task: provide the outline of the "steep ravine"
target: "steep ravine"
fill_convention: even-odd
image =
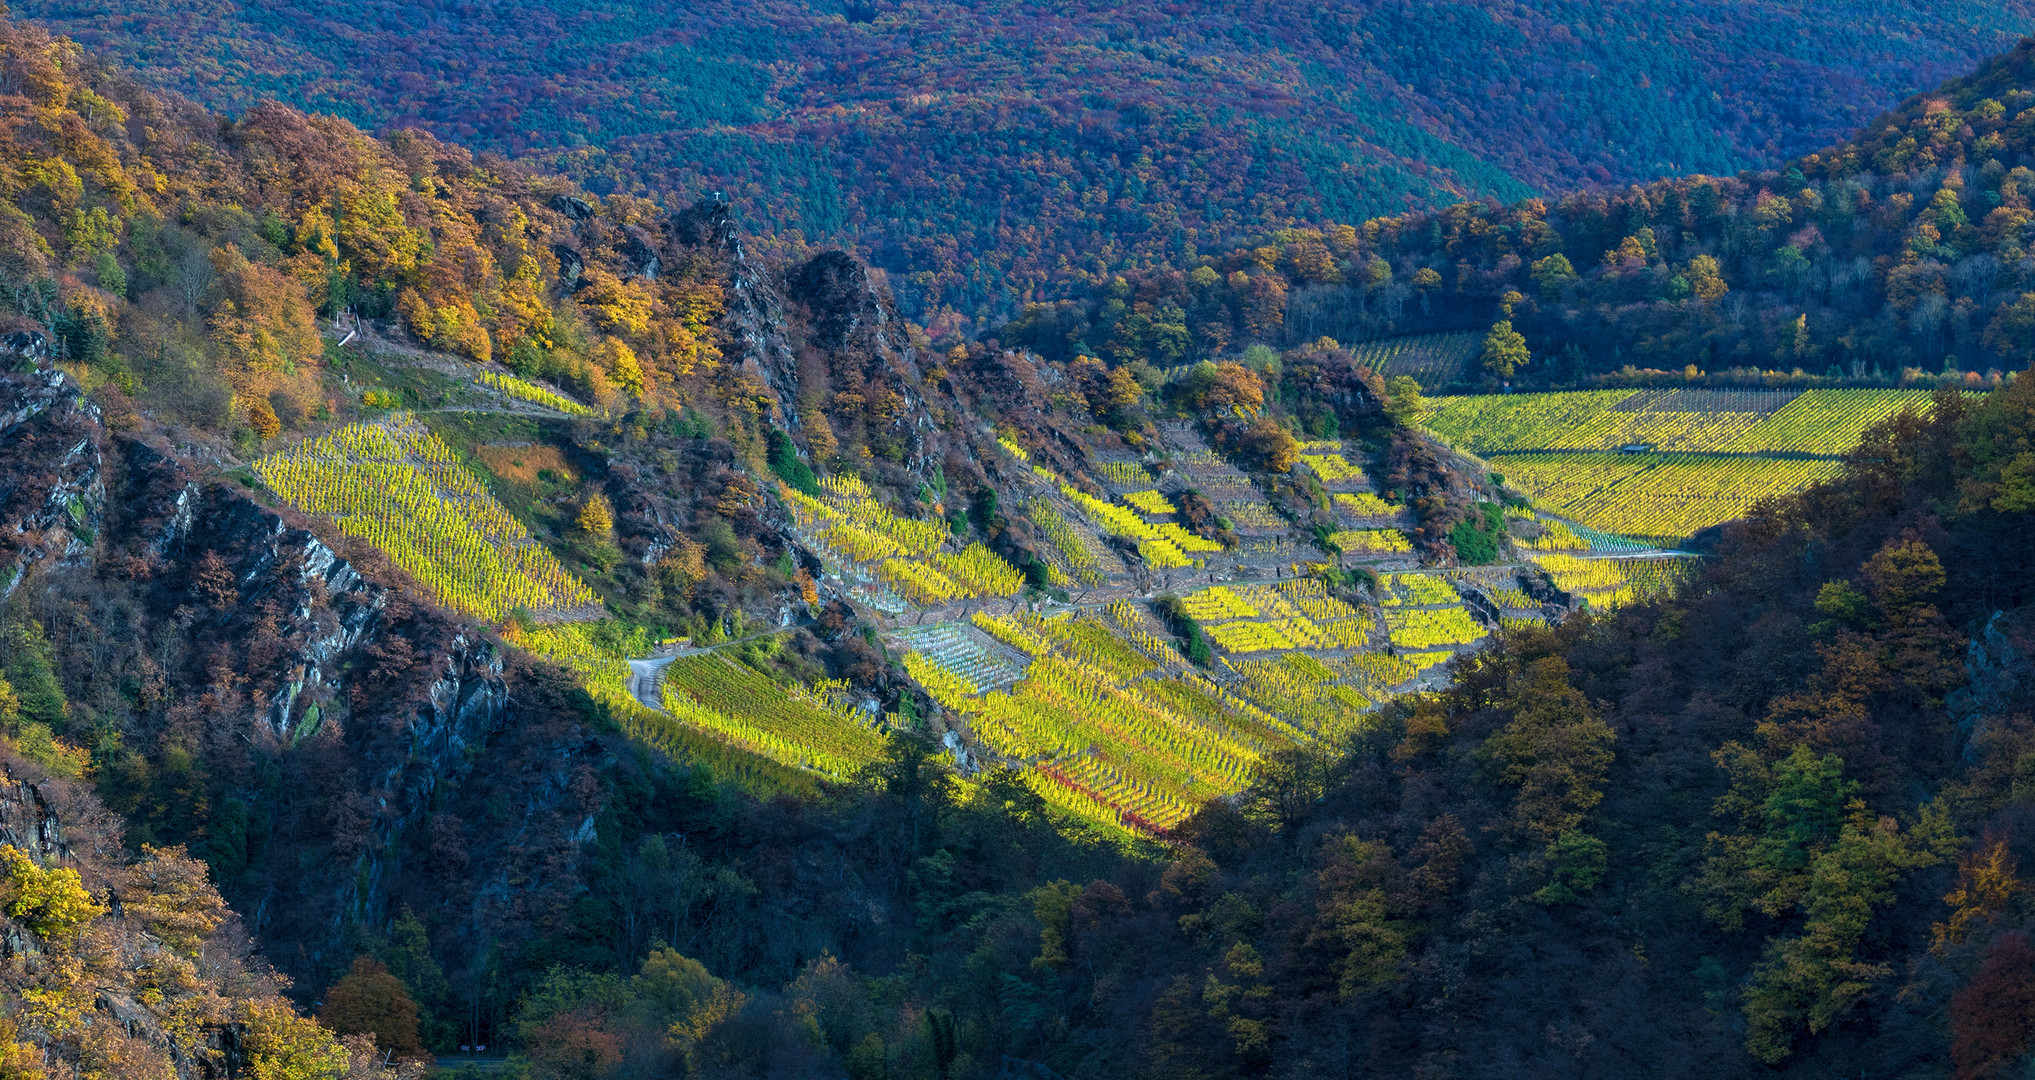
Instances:
[[[130,840],[184,844],[212,861],[223,892],[303,994],[315,993],[350,961],[353,950],[407,909],[425,921],[442,964],[453,971],[494,962],[553,918],[577,884],[579,844],[588,838],[602,798],[593,774],[610,749],[572,706],[573,690],[445,614],[391,590],[385,566],[364,574],[292,515],[262,505],[242,485],[195,467],[152,434],[109,432],[66,375],[47,372],[0,376],[0,533],[6,582],[55,640],[93,635],[103,663],[98,686],[71,687],[73,741],[115,739],[133,755],[119,777],[124,787],[145,776],[148,794],[119,807],[135,821]]]

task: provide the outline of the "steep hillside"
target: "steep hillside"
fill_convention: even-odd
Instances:
[[[1275,232],[1214,257],[1186,259],[1097,281],[1082,299],[1032,306],[1000,334],[1055,357],[1084,352],[1122,362],[1173,363],[1257,339],[1278,343],[1310,341],[1320,335],[1369,343],[1363,353],[1387,373],[1418,375],[1428,388],[1494,389],[1501,383],[1577,387],[1607,376],[1618,385],[1929,385],[1940,372],[1990,386],[1990,372],[2019,369],[2031,356],[2027,194],[2035,157],[2035,48],[2027,43],[1871,122],[1859,136],[1770,169],[1496,204],[1472,203],[1337,228]]]
[[[270,97],[382,131],[415,125],[474,148],[538,159],[598,190],[692,198],[721,189],[778,245],[845,242],[890,275],[908,314],[986,319],[1056,294],[1071,273],[1126,273],[1158,257],[1180,263],[1276,227],[1349,221],[1472,199],[1766,166],[1839,138],[1881,108],[2007,47],[2035,27],[2035,10],[2020,0],[1951,12],[1932,4],[1609,4],[1568,0],[1515,4],[1085,4],[1046,9],[1011,3],[721,3],[675,7],[609,2],[479,10],[380,2],[335,11],[300,3],[208,9],[142,3],[117,11],[39,0],[17,8],[165,86],[235,115]]]
[[[79,784],[49,774],[41,765],[0,747],[0,978],[9,1006],[0,1021],[0,1068],[24,1080],[63,1077],[158,1080],[245,1076],[268,1080],[312,1076],[334,1080],[414,1080],[426,1071],[416,1058],[397,1063],[378,1050],[373,1035],[354,1034],[343,1040],[299,1013],[282,993],[289,987],[253,952],[252,941],[207,878],[207,867],[179,847],[126,849],[120,820]],[[0,699],[0,723],[14,725],[19,704],[11,694]]]
[[[1930,343],[1925,307],[1960,311],[2003,365],[2016,356],[2031,45],[1790,171],[1279,232],[1236,252],[1099,279],[1091,296],[1027,310],[999,336],[931,338],[853,253],[757,246],[726,199],[653,204],[403,131],[384,139],[276,104],[224,121],[19,22],[0,35],[0,587],[0,844],[3,971],[24,1005],[0,1012],[0,1068],[124,1076],[120,1055],[264,1077],[344,1076],[355,1056],[489,1045],[537,1080],[657,1074],[764,1076],[1727,1075],[2013,1076],[2035,1048],[2022,839],[2035,480],[2035,379],[1909,373],[1935,392],[1845,387],[1719,392],[1709,382],[1861,382]],[[1760,318],[1809,300],[1790,350],[1842,320],[1840,373],[1618,372],[1660,388],[1434,399],[1421,385],[1576,381],[1608,364],[1548,360],[1548,341],[1756,355]],[[1591,480],[1655,543],[1705,528],[1704,559],[1591,527],[1536,463],[1590,454],[1664,483]],[[1674,453],[1702,451],[1734,470],[1801,468],[1673,517]],[[203,930],[161,925],[140,879],[170,881]],[[290,987],[237,958],[224,903]],[[195,971],[171,993],[140,981],[175,954]],[[307,1060],[264,1060],[271,1020]],[[1338,344],[1385,330],[1437,330],[1418,339]],[[322,1004],[317,1028],[276,1003]]]

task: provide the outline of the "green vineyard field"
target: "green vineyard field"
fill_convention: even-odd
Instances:
[[[1544,510],[1594,530],[1670,545],[1712,526],[1744,516],[1762,499],[1785,494],[1839,474],[1839,460],[1872,426],[1907,409],[1925,415],[1932,406],[1929,391],[1876,389],[1794,390],[1615,390],[1437,397],[1430,402],[1421,424],[1436,438],[1481,457]],[[1546,551],[1565,543],[1558,537],[1528,545]]]
[[[371,543],[433,594],[438,603],[486,620],[500,620],[518,606],[540,614],[578,611],[598,603],[592,590],[572,574],[512,516],[438,438],[399,413],[383,424],[352,424],[255,461],[252,469],[273,491],[301,511],[333,517],[343,532]]]
[[[1425,389],[1434,390],[1464,381],[1465,368],[1475,359],[1482,347],[1482,335],[1471,333],[1444,333],[1402,337],[1364,342],[1350,347],[1357,361],[1385,376],[1411,376]]]
[[[1837,475],[1842,467],[1837,461],[1663,454],[1539,453],[1489,456],[1489,465],[1526,493],[1543,509],[1608,533],[1672,543],[1716,524],[1743,517],[1761,498],[1784,494]]]
[[[1907,408],[1927,414],[1931,393],[1918,390],[1843,389],[1798,391],[1618,390],[1440,397],[1433,399],[1421,422],[1433,434],[1458,448],[1481,455],[1539,450],[1612,450],[1642,444],[1658,451],[1838,455],[1855,445],[1868,427]]]

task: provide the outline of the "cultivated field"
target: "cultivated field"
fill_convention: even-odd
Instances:
[[[1482,335],[1473,333],[1446,333],[1400,337],[1365,342],[1349,347],[1357,360],[1384,376],[1412,376],[1424,389],[1433,390],[1465,381],[1467,369],[1476,359],[1482,348]]]
[[[1435,437],[1483,458],[1543,509],[1604,532],[1671,544],[1711,526],[1746,515],[1762,498],[1788,493],[1837,474],[1840,459],[1871,426],[1906,409],[1925,414],[1931,405],[1929,391],[1875,390],[1615,390],[1434,398],[1421,422]]]
[[[1863,389],[1795,391],[1619,390],[1443,397],[1432,399],[1422,425],[1447,443],[1480,456],[1510,452],[1558,450],[1615,450],[1631,444],[1662,451],[1838,456],[1855,445],[1869,426],[1906,408],[1927,413],[1931,394],[1926,391]]]
[[[369,541],[432,593],[439,603],[483,619],[499,620],[518,607],[539,615],[565,615],[598,605],[592,591],[559,563],[437,437],[400,415],[382,424],[353,424],[255,461],[252,468],[274,491],[301,511],[332,516],[344,533]]]
[[[1184,429],[1166,431],[1168,454],[1156,460],[1103,460],[1080,482],[1029,461],[1019,445],[1005,441],[1022,477],[1004,494],[1032,520],[1049,587],[1068,590],[1071,608],[1043,612],[1019,569],[981,543],[960,543],[947,522],[898,514],[852,474],[824,477],[816,495],[779,485],[775,502],[795,539],[822,560],[825,586],[897,621],[885,635],[908,674],[961,721],[975,753],[1019,769],[1024,781],[1055,807],[1107,827],[1154,835],[1175,827],[1207,799],[1241,790],[1271,753],[1351,731],[1378,702],[1431,685],[1443,664],[1501,627],[1545,621],[1548,600],[1565,594],[1601,607],[1633,601],[1673,578],[1647,561],[1592,558],[1616,539],[1547,514],[1513,510],[1512,563],[1477,569],[1416,569],[1407,509],[1378,495],[1363,446],[1331,440],[1303,444],[1299,470],[1320,483],[1321,507],[1341,528],[1316,533],[1272,508],[1254,479]],[[780,770],[758,781],[779,788],[802,775],[847,780],[882,756],[885,729],[900,722],[842,683],[787,684],[739,661],[736,651],[658,652],[649,631],[606,617],[594,594],[492,496],[452,449],[401,413],[382,423],[344,428],[257,461],[254,471],[284,498],[380,548],[445,604],[492,623],[506,641],[568,667],[629,735],[674,754],[724,753],[723,767]],[[1232,548],[1187,529],[1181,509],[1186,490],[1200,492],[1241,536]],[[1574,486],[1576,498],[1672,467],[1647,455],[1579,454],[1626,468]],[[1330,586],[1320,575],[1340,562],[1379,570],[1374,587]],[[1159,597],[1171,590],[1194,631],[1162,625]],[[1564,455],[1521,453],[1520,475]],[[1184,655],[1190,637],[1206,644],[1197,664]]]

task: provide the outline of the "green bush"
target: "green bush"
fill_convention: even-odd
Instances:
[[[788,485],[809,496],[818,497],[821,493],[816,474],[806,462],[799,457],[796,449],[788,435],[781,430],[773,429],[769,432],[768,463],[773,472]]]

